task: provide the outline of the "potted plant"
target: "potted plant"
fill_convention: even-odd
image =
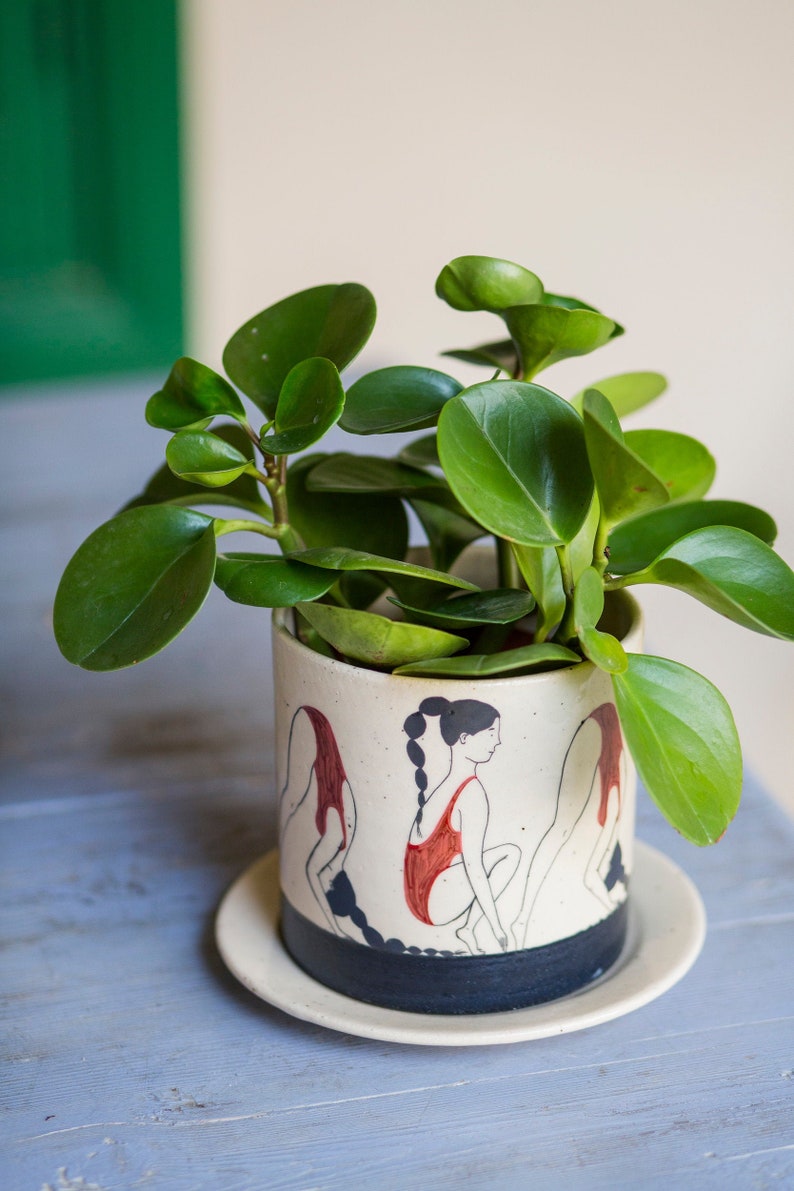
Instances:
[[[611,965],[624,942],[632,844],[634,763],[650,796],[678,831],[700,846],[719,840],[738,807],[742,777],[740,747],[729,707],[710,681],[678,663],[642,653],[638,608],[627,589],[649,583],[674,586],[748,629],[785,639],[794,637],[794,574],[773,549],[775,522],[761,510],[741,502],[705,499],[716,470],[710,451],[688,435],[664,430],[624,430],[620,420],[664,391],[665,379],[653,371],[609,376],[566,400],[534,380],[548,365],[601,348],[624,329],[583,301],[550,293],[534,273],[509,261],[470,255],[447,264],[436,281],[437,294],[458,311],[488,311],[504,322],[507,337],[445,355],[482,366],[490,378],[465,388],[447,371],[398,364],[363,375],[345,390],[339,374],[359,353],[375,325],[375,304],[367,288],[353,283],[310,288],[262,311],[231,336],[222,360],[230,381],[193,359],[181,358],[145,408],[148,423],[170,432],[165,463],[134,501],[85,540],[65,570],[55,601],[55,636],[66,658],[90,670],[108,670],[135,664],[165,647],[197,613],[213,582],[233,601],[273,609],[284,940],[299,964],[329,986],[378,1004],[427,1012],[473,1012],[529,1005],[579,988]],[[337,423],[353,437],[412,432],[397,456],[315,450]],[[267,539],[265,552],[227,552],[223,538],[241,531]],[[408,553],[407,507],[426,531],[422,558]],[[460,561],[484,540],[488,561],[475,582]]]

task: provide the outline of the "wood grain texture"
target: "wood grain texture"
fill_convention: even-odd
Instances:
[[[225,972],[211,935],[215,909],[228,884],[275,840],[267,631],[261,614],[217,602],[206,610],[206,628],[183,638],[166,656],[120,676],[84,675],[61,662],[50,641],[47,617],[58,569],[96,514],[74,505],[40,503],[18,526],[8,517],[0,529],[17,579],[2,589],[3,778],[0,793],[3,1077],[0,1176],[2,1191],[107,1191],[118,1188],[232,1191],[452,1187],[594,1191],[794,1187],[794,826],[749,779],[739,817],[720,846],[702,852],[681,842],[642,798],[639,834],[674,858],[696,881],[708,909],[709,931],[704,952],[687,978],[665,996],[628,1016],[581,1033],[508,1046],[435,1050],[356,1039],[298,1021],[258,1001]],[[102,478],[112,500],[116,476]]]

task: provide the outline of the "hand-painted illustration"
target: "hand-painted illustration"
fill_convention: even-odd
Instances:
[[[484,946],[478,932],[489,926],[501,952],[510,948],[509,936],[500,918],[497,902],[515,876],[522,855],[518,846],[509,842],[487,847],[485,841],[489,815],[488,796],[477,774],[478,767],[487,763],[500,743],[500,713],[491,705],[475,700],[450,700],[432,696],[421,703],[418,711],[407,718],[403,727],[409,738],[406,751],[415,768],[419,807],[406,844],[403,874],[406,903],[416,919],[432,927],[460,922],[455,933],[469,955],[484,954],[494,948]],[[428,796],[425,768],[425,753],[419,741],[428,729],[428,719],[437,719],[441,737],[450,750],[447,774]]]
[[[327,717],[316,708],[302,704],[292,717],[288,740],[285,783],[280,796],[280,825],[282,844],[292,821],[306,804],[314,808],[312,837],[304,867],[306,880],[324,921],[333,933],[379,950],[432,955],[453,954],[433,947],[408,947],[398,938],[386,937],[371,924],[363,907],[359,905],[353,884],[345,868],[357,827],[357,812],[353,793],[344,768],[335,734]]]
[[[586,888],[610,913],[627,895],[627,880],[617,835],[620,817],[622,789],[625,781],[625,756],[618,718],[613,703],[604,703],[595,709],[578,727],[565,754],[558,790],[554,818],[542,837],[530,859],[520,911],[510,928],[516,948],[525,948],[530,921],[541,889],[576,826],[592,812],[599,828],[595,844],[589,854],[582,876]],[[589,781],[582,782],[582,773],[591,775]]]
[[[326,716],[314,707],[303,705],[295,712],[290,725],[285,783],[280,795],[280,817],[282,836],[299,809],[311,794],[316,800],[315,822],[317,837],[305,861],[305,871],[312,893],[329,928],[340,936],[347,934],[329,905],[328,894],[336,877],[342,872],[356,829],[356,806],[332,728]],[[309,769],[295,762],[296,758],[313,757]]]

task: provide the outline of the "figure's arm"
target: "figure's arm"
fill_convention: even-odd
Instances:
[[[474,895],[502,950],[507,948],[508,938],[499,918],[495,900],[483,861],[485,835],[488,819],[488,805],[486,793],[479,781],[472,781],[459,798],[455,810],[460,822],[463,864]]]

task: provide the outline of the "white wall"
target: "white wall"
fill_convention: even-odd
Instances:
[[[635,367],[657,368],[670,376],[671,392],[633,423],[683,430],[707,441],[721,464],[713,496],[731,496],[764,505],[779,518],[781,553],[794,562],[794,486],[791,473],[794,285],[794,155],[792,142],[794,6],[782,0],[608,0],[542,4],[526,0],[188,0],[184,3],[192,351],[215,364],[228,334],[255,311],[304,286],[351,279],[368,284],[379,301],[380,321],[362,364],[437,363],[436,351],[500,333],[495,319],[451,312],[433,296],[434,275],[454,255],[472,252],[509,257],[536,270],[551,289],[578,294],[627,325],[627,335],[592,358],[568,363],[545,375],[543,383],[568,394],[585,381]],[[699,668],[721,687],[734,707],[749,763],[794,810],[794,650],[722,622],[676,592],[648,594],[650,648]]]

